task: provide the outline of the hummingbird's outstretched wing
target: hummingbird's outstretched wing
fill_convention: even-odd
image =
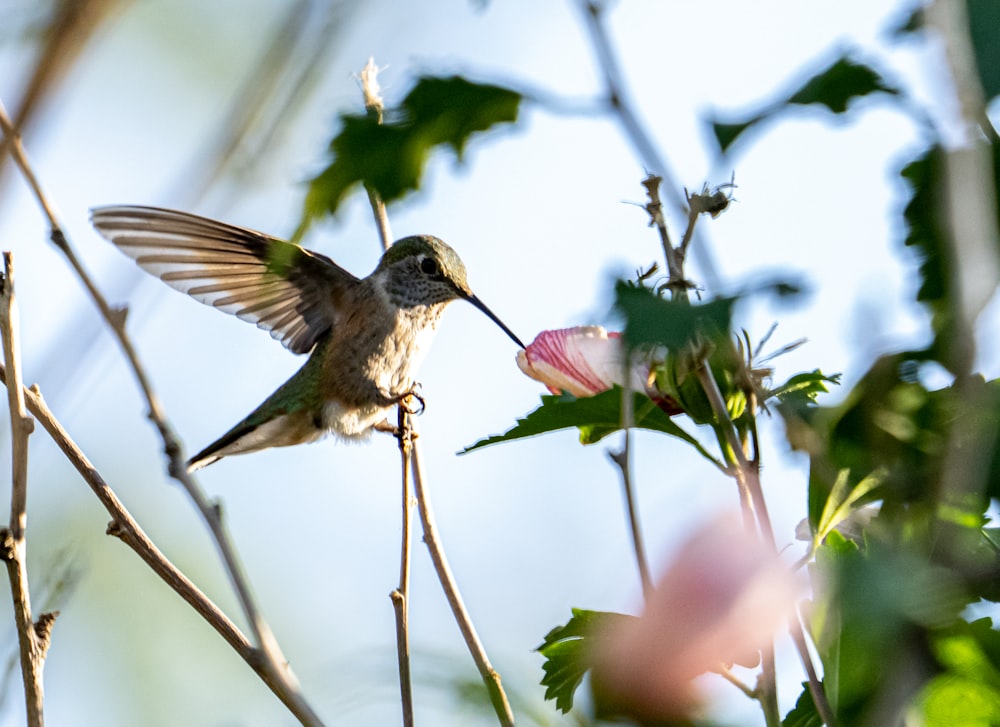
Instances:
[[[325,256],[262,233],[187,213],[146,206],[108,206],[92,209],[91,220],[98,232],[135,260],[140,267],[175,288],[206,304],[256,324],[295,353],[305,353],[311,350],[318,339],[336,323],[342,297],[360,281]]]

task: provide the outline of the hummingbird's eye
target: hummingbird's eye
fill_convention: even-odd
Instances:
[[[420,262],[420,267],[422,272],[428,275],[436,275],[438,272],[438,267],[434,259],[425,256]]]

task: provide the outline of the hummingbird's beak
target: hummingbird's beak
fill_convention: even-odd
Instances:
[[[527,348],[518,337],[474,294],[468,291],[463,297],[474,306],[480,310],[503,330],[521,349]]]

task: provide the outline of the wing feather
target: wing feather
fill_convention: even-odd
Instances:
[[[183,212],[140,206],[109,206],[92,209],[91,218],[96,229],[146,271],[201,302],[256,324],[295,353],[305,353],[341,319],[340,305],[346,292],[359,283],[358,279],[326,257],[285,241],[255,231]]]

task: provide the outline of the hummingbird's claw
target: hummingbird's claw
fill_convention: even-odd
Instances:
[[[415,416],[420,415],[424,412],[426,405],[424,398],[412,390],[403,395],[400,400],[399,405],[406,413]],[[419,408],[413,408],[413,399],[419,404]]]

